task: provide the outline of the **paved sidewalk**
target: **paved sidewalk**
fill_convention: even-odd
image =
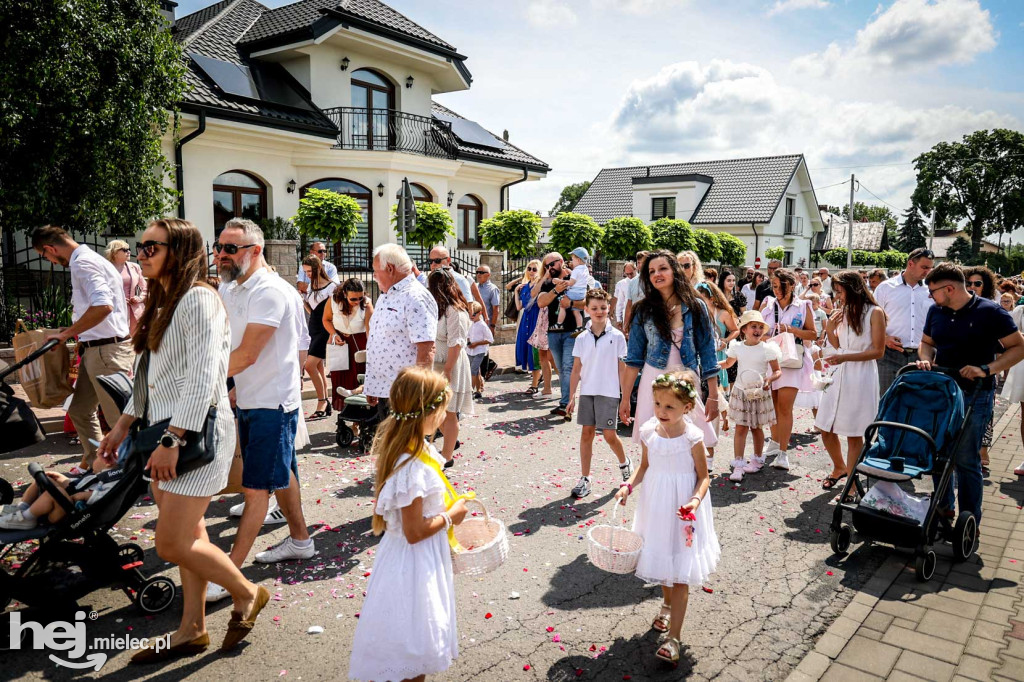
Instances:
[[[792,682],[819,680],[1024,680],[1024,483],[1011,473],[1022,457],[1019,405],[1010,405],[995,427],[996,438],[990,453],[991,472],[986,481],[980,542],[977,554],[970,562],[952,564],[950,547],[935,548],[939,556],[935,575],[929,583],[918,583],[915,578],[912,557],[908,552],[894,550],[872,579],[860,591],[788,678]],[[841,569],[844,561],[829,560]]]

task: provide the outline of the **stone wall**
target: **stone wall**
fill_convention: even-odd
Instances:
[[[285,280],[292,286],[296,285],[299,263],[297,255],[298,240],[266,240],[264,254],[267,261],[278,273]]]

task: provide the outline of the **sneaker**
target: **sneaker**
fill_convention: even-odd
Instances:
[[[586,477],[581,476],[578,482],[571,492],[572,496],[578,499],[589,495],[591,491],[591,487],[589,479]]]
[[[479,400],[483,397],[481,392],[474,392],[473,395],[473,399],[475,400]]]
[[[1013,474],[1019,476],[1024,476],[1024,462],[1022,462],[1019,466],[1015,468]]]
[[[287,560],[306,559],[312,558],[316,553],[314,543],[310,542],[308,546],[304,547],[297,546],[290,537],[284,540],[267,551],[261,552],[255,555],[254,561],[260,563],[274,563]]]
[[[240,517],[243,515],[245,503],[243,502],[232,506],[229,510],[229,516],[234,517]],[[275,511],[278,510],[279,506],[275,496],[272,495],[269,502],[267,518]]]
[[[26,519],[19,510],[17,511],[0,516],[0,528],[10,530],[24,530],[33,529],[37,526],[38,520],[34,518],[32,519]]]
[[[210,582],[207,587],[205,599],[206,603],[214,603],[230,597],[230,593],[222,587],[214,583]]]
[[[75,477],[82,476],[90,472],[90,468],[85,468],[76,465],[69,470],[69,476]]]
[[[266,515],[263,525],[278,525],[287,523],[286,517],[280,509],[275,509]]]
[[[745,473],[755,473],[760,472],[764,465],[764,460],[760,458],[754,457],[750,461],[745,463],[743,469]]]
[[[790,464],[788,460],[788,456],[786,452],[780,452],[776,458],[772,463],[771,466],[775,468],[786,470],[790,470]]]
[[[631,459],[627,456],[625,464],[619,466],[620,472],[622,476],[622,481],[627,482],[632,475],[634,471],[633,465]]]
[[[770,439],[766,439],[763,454],[762,456],[766,456],[781,451],[778,442],[777,444],[774,440]]]
[[[567,413],[565,407],[558,405],[549,413],[553,416],[557,416],[566,417]]]
[[[729,477],[729,480],[735,482],[739,482],[743,480],[743,467],[735,467]]]

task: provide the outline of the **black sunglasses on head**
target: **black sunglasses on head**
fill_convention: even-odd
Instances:
[[[156,252],[158,246],[170,246],[167,242],[152,240],[150,240],[136,244],[136,251],[139,256],[144,256],[148,258],[152,257]]]
[[[214,245],[214,249],[218,254],[223,251],[230,255],[236,255],[240,249],[245,249],[254,247],[256,244],[240,245],[230,243],[224,244],[217,242]]]

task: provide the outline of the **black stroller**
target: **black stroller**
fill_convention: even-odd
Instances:
[[[830,526],[830,543],[835,554],[846,554],[851,541],[851,527],[843,522],[844,511],[850,513],[854,527],[863,539],[914,549],[916,559],[916,578],[924,583],[933,576],[936,566],[936,555],[931,546],[939,540],[951,543],[955,560],[964,561],[973,554],[977,540],[977,521],[971,512],[962,511],[954,523],[938,509],[945,493],[952,484],[955,455],[973,409],[965,408],[963,394],[955,380],[956,372],[945,367],[923,372],[910,365],[900,370],[895,381],[882,398],[876,419],[865,431],[865,444],[855,469],[849,476]],[[863,499],[870,487],[884,481],[899,485],[936,473],[938,478],[922,520],[909,517],[899,505],[866,506]],[[861,499],[856,502],[846,502],[855,486]]]
[[[349,447],[355,439],[355,431],[345,422],[350,422],[359,426],[359,448],[364,452],[369,452],[376,429],[379,422],[377,407],[369,405],[367,398],[361,394],[345,397],[344,406],[338,413],[337,419],[336,442],[339,447]],[[357,362],[365,362],[365,351],[356,351]],[[357,377],[361,386],[364,381],[365,375],[361,374]]]

